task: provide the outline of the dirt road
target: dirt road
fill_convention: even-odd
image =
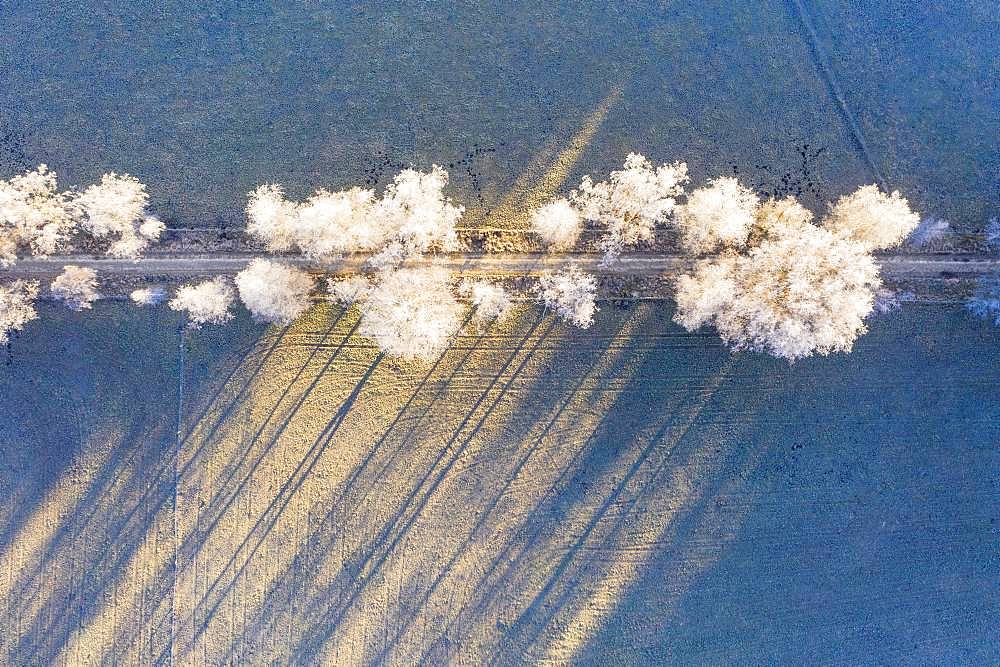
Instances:
[[[3,273],[6,278],[51,278],[58,274],[64,265],[73,264],[93,268],[104,276],[173,277],[231,275],[241,271],[255,255],[207,254],[193,255],[149,256],[136,261],[80,256],[62,256],[45,259],[24,259]],[[502,255],[459,254],[442,256],[431,261],[437,262],[458,273],[476,275],[536,274],[542,271],[558,269],[574,264],[587,271],[603,274],[634,275],[654,275],[673,272],[690,266],[691,258],[671,255],[627,255],[611,266],[605,266],[599,255],[506,254]],[[888,255],[880,257],[884,276],[888,278],[926,278],[971,277],[1000,271],[1000,257],[968,254],[923,254],[919,255]],[[334,262],[319,263],[300,257],[281,257],[280,261],[324,272],[351,273],[361,269],[368,257],[359,255]]]

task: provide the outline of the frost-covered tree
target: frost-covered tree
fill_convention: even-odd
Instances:
[[[386,188],[381,198],[376,198],[374,191],[355,187],[337,193],[321,189],[306,201],[299,203],[286,200],[279,185],[264,185],[251,192],[247,208],[248,220],[247,230],[250,235],[262,240],[269,251],[280,252],[296,249],[312,259],[325,260],[353,252],[377,252],[380,256],[374,261],[377,266],[393,266],[406,257],[434,250],[455,250],[458,244],[455,226],[464,209],[454,204],[443,192],[448,180],[447,172],[435,164],[429,173],[406,168]]]
[[[295,229],[298,213],[298,205],[285,199],[282,187],[276,184],[266,184],[260,186],[250,193],[246,210],[248,221],[246,230],[249,235],[263,241],[269,252],[287,252],[297,245]],[[302,252],[308,252],[303,247]]]
[[[676,282],[678,308],[674,319],[690,331],[706,324],[713,324],[724,341],[735,349],[757,351],[792,360],[811,355],[850,350],[856,338],[866,331],[864,320],[873,310],[876,289],[881,286],[878,267],[865,245],[810,224],[807,217],[792,201],[762,206],[768,213],[760,218],[771,223],[766,231],[751,231],[750,235],[761,240],[744,254],[729,251],[716,258],[700,260],[692,274],[681,276]]]
[[[583,218],[605,225],[607,231],[599,243],[608,260],[612,260],[626,248],[652,240],[656,223],[666,220],[676,205],[676,197],[682,193],[684,184],[688,181],[687,167],[685,163],[664,164],[654,169],[652,163],[640,154],[630,153],[626,158],[623,169],[611,172],[608,180],[595,184],[589,175],[583,178],[578,189],[571,194],[570,199]]]
[[[64,302],[66,306],[75,311],[90,309],[92,302],[99,298],[97,274],[94,269],[72,265],[66,265],[59,276],[55,278],[51,284],[51,292],[55,298]]]
[[[539,236],[548,249],[552,251],[563,251],[570,250],[576,244],[582,229],[582,219],[580,214],[566,198],[560,198],[541,207],[533,212],[531,219],[531,227]]]
[[[888,312],[905,299],[881,288],[878,266],[871,251],[898,244],[917,226],[918,218],[896,191],[886,196],[875,186],[866,186],[839,200],[819,226],[813,225],[813,215],[792,197],[759,203],[755,194],[732,179],[718,179],[693,192],[674,215],[688,249],[698,254],[723,249],[720,255],[697,261],[693,272],[676,280],[678,308],[674,319],[690,331],[704,324],[714,324],[723,340],[735,349],[759,351],[792,360],[815,354],[850,350],[857,337],[866,331],[864,321],[873,311]]]
[[[431,360],[442,353],[461,326],[463,308],[452,292],[448,270],[439,267],[397,269],[384,272],[380,279],[358,303],[361,314],[359,333],[374,340],[381,350],[395,356],[412,359]]]
[[[376,224],[388,231],[388,236],[402,243],[408,255],[423,254],[433,249],[450,250],[458,249],[458,241],[455,226],[464,211],[463,207],[455,204],[442,193],[448,181],[448,172],[434,164],[430,172],[422,172],[411,169],[402,170],[386,189],[382,199],[375,204],[374,218]]]
[[[861,243],[870,250],[882,249],[897,246],[919,225],[920,217],[911,211],[907,201],[897,190],[888,195],[880,191],[877,185],[868,185],[861,187],[853,193],[842,197],[832,206],[828,215],[821,225],[837,234]]]
[[[58,192],[55,173],[47,170],[46,165],[42,164],[37,169],[4,181],[0,179],[0,266],[5,267],[15,264],[19,249],[26,248],[35,256],[43,256],[55,253],[67,241],[75,226],[75,211],[67,194]]]
[[[798,234],[813,222],[813,213],[800,204],[794,197],[789,196],[782,199],[768,199],[755,208],[755,213],[751,222],[753,226],[749,230],[749,234],[744,235],[745,243],[737,243],[736,247],[743,247],[747,242],[751,246],[757,246],[762,240],[782,238]]]
[[[594,315],[597,310],[596,303],[596,280],[594,276],[583,272],[576,266],[572,266],[567,269],[557,272],[546,272],[541,275],[539,281],[539,291],[541,299],[547,307],[551,308],[561,317],[581,328],[586,329],[592,325]]]
[[[946,220],[930,217],[926,217],[921,219],[918,225],[909,235],[906,240],[909,246],[917,248],[922,248],[947,235],[950,229],[950,225]]]
[[[74,203],[81,215],[80,226],[96,238],[108,238],[112,241],[106,254],[115,257],[129,259],[137,259],[150,243],[158,239],[165,227],[162,221],[146,213],[148,198],[145,185],[130,175],[111,173],[103,175],[100,183],[88,187],[76,197]]]
[[[130,293],[130,297],[133,302],[140,306],[155,306],[160,304],[166,299],[167,293],[163,287],[151,287],[141,288],[134,290]]]
[[[993,319],[996,325],[1000,327],[1000,277],[994,275],[980,278],[977,282],[974,292],[966,304],[967,309],[978,317],[985,319]]]
[[[688,251],[697,254],[712,252],[722,247],[740,247],[744,245],[754,221],[759,199],[753,191],[741,185],[736,178],[722,177],[711,181],[706,185],[689,193],[684,204],[677,206],[674,215],[676,224],[681,233],[683,244]]]
[[[360,274],[336,280],[327,277],[328,294],[329,300],[348,306],[367,297],[373,286],[371,281],[366,277]]]
[[[460,285],[459,290],[462,295],[470,300],[475,309],[473,319],[480,324],[489,323],[503,319],[514,306],[510,296],[502,286],[485,280],[472,280],[466,279]]]
[[[39,317],[33,305],[39,293],[39,283],[35,281],[16,280],[6,285],[0,285],[0,344],[8,344],[11,331],[21,331],[27,323]]]
[[[306,256],[321,259],[356,252],[371,252],[387,241],[387,230],[373,223],[374,191],[355,187],[344,191],[332,192],[321,189],[297,208],[297,215],[293,229],[295,243]]]
[[[251,261],[247,267],[235,276],[235,282],[241,299],[256,320],[271,323],[290,324],[309,307],[309,293],[314,285],[315,280],[304,271],[280,263],[258,258]]]
[[[229,309],[235,298],[235,293],[232,287],[222,276],[193,285],[185,285],[179,288],[174,297],[168,304],[171,309],[177,311],[186,311],[189,319],[189,327],[198,328],[205,324],[222,324],[230,320],[233,316]]]

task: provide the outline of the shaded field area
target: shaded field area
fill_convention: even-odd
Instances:
[[[998,659],[1000,436],[998,331],[953,305],[910,305],[894,318],[876,320],[853,354],[788,363],[726,351],[713,334],[687,334],[672,324],[669,302],[651,300],[620,309],[605,302],[592,330],[575,331],[535,307],[525,307],[502,329],[466,329],[433,365],[409,365],[385,358],[355,334],[357,313],[321,305],[288,329],[264,328],[241,318],[226,328],[183,333],[168,310],[141,312],[103,301],[83,319],[46,307],[46,327],[31,326],[17,342],[2,380],[0,506],[0,660],[10,664],[190,664],[525,663],[900,663],[984,664]]]
[[[242,227],[247,192],[263,182],[282,182],[296,199],[317,188],[383,183],[402,166],[441,164],[453,173],[453,195],[469,208],[468,225],[513,227],[520,210],[561,189],[575,185],[582,174],[604,175],[634,149],[657,161],[688,160],[694,180],[735,172],[757,190],[776,195],[795,193],[819,211],[826,202],[875,180],[902,191],[922,214],[948,219],[960,232],[979,232],[997,211],[1000,188],[995,140],[1000,126],[996,6],[987,0],[948,4],[884,1],[868,3],[801,0],[599,3],[342,3],[216,2],[207,7],[171,0],[14,1],[0,6],[6,38],[0,48],[0,178],[45,161],[70,185],[87,185],[107,170],[128,171],[149,185],[153,211],[174,227]]]

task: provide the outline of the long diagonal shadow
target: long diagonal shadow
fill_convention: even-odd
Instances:
[[[197,640],[205,631],[218,608],[235,585],[303,483],[320,459],[364,387],[383,358],[381,354],[375,359],[341,405],[336,414],[317,437],[288,479],[284,482],[273,500],[253,525],[219,573],[205,592],[203,602],[216,590],[229,568],[235,563],[256,533],[264,526],[259,538],[247,553],[243,562],[225,586],[220,589],[214,602],[203,615],[202,621],[196,624],[192,640]],[[167,658],[162,653],[158,661]],[[192,611],[192,615],[197,612],[197,608]]]
[[[670,522],[671,545],[676,549],[692,544],[699,530],[704,529],[706,522],[705,516],[709,513],[712,504],[735,479],[717,473],[699,494],[696,500],[679,516]],[[749,465],[753,467],[743,469],[743,473],[759,468],[761,461],[774,444],[766,441],[763,447],[756,450],[743,447],[732,447],[727,449],[727,460],[719,465],[719,469],[733,469],[740,470],[742,466]],[[612,529],[612,534],[620,533],[629,515],[636,507],[640,507],[647,498],[658,490],[653,481],[658,480],[667,466],[668,461],[666,457],[650,476],[651,482],[629,502]],[[666,526],[660,535],[668,533]],[[588,641],[592,643],[597,637],[593,637]],[[756,394],[754,398],[761,398],[761,394]],[[746,494],[740,494],[740,498],[746,498]]]
[[[41,570],[61,552],[68,548],[63,544],[86,531],[99,528],[94,518],[101,512],[102,520],[100,527],[108,536],[101,549],[85,556],[89,563],[102,563],[102,575],[85,574],[82,588],[89,592],[78,594],[77,624],[82,628],[99,607],[96,602],[85,604],[82,600],[97,600],[101,589],[119,579],[120,571],[136,554],[139,547],[136,538],[151,519],[172,496],[165,484],[165,472],[174,465],[170,454],[177,447],[177,435],[162,435],[163,442],[171,444],[164,449],[155,445],[135,447],[136,443],[149,441],[144,418],[132,421],[127,431],[117,438],[118,442],[108,454],[100,469],[87,474],[86,492],[74,501],[76,507],[48,540],[32,572],[21,570],[19,585],[22,591],[41,574]],[[26,650],[24,642],[30,636],[48,638],[47,647],[55,651],[69,636],[68,632],[61,632],[62,638],[38,630],[22,635],[19,651]],[[129,495],[122,499],[121,512],[101,501],[107,493],[122,494],[118,489],[126,489]],[[232,367],[222,386],[229,382],[255,346],[256,342],[242,352],[242,359]],[[43,600],[34,623],[42,623],[48,603]],[[139,457],[157,456],[152,467],[136,463]],[[32,648],[34,657],[47,648],[37,642]],[[114,555],[111,563],[104,562],[113,551]],[[166,425],[160,424],[155,432],[162,430]],[[138,486],[138,493],[130,492]],[[67,623],[62,626],[67,629],[71,624]],[[46,592],[56,590],[50,586]]]
[[[434,362],[365,457],[345,482],[340,492],[336,498],[331,499],[331,507],[319,525],[326,525],[345,501],[365,469],[369,466],[414,402],[422,392],[447,355],[446,349]],[[424,418],[428,415],[440,396],[446,391],[451,381],[464,366],[483,339],[486,331],[480,331],[472,345],[468,347],[461,358],[437,388],[420,415],[415,419],[402,437],[401,446],[397,448],[389,463],[381,467],[375,478],[380,478],[384,471],[404,448],[406,444],[419,427]],[[259,613],[260,618],[267,618],[271,607],[276,601],[279,591],[286,582],[294,579],[303,566],[300,561],[304,554],[299,553],[271,585],[264,597],[264,606]],[[310,537],[311,550],[320,553],[327,553],[336,536],[326,532],[324,544],[312,544],[316,541]],[[235,661],[236,642],[232,641],[226,654],[228,661]],[[470,318],[466,318],[462,328],[468,324]]]
[[[555,602],[546,604],[547,599],[597,527],[604,519],[611,508],[615,506],[629,484],[639,473],[654,450],[660,446],[673,425],[669,420],[663,424],[652,437],[622,478],[593,514],[582,531],[554,568],[544,584],[527,607],[511,625],[516,633],[519,628],[528,628],[529,619],[541,617],[541,622],[534,621],[529,624],[534,630],[528,630],[528,637],[514,642],[520,649],[533,645],[572,592],[569,586],[558,595]],[[718,389],[718,384],[709,395],[703,397],[689,416],[678,434],[672,438],[671,449],[661,462],[658,470],[662,470],[668,463],[677,463],[671,455],[676,453],[678,445],[683,441]],[[720,378],[732,364],[731,358],[717,374]],[[624,511],[617,523],[622,522],[629,512]]]
[[[27,657],[30,650],[31,660],[48,661],[68,641],[70,633],[83,628],[102,607],[98,603],[101,590],[124,577],[124,569],[137,555],[141,541],[138,537],[152,519],[172,499],[172,493],[166,482],[168,468],[175,467],[172,455],[179,443],[175,434],[163,435],[163,443],[171,443],[166,448],[154,447],[133,448],[132,444],[142,441],[146,426],[143,420],[136,420],[119,439],[120,443],[108,456],[101,469],[90,475],[86,493],[75,501],[78,511],[70,513],[71,520],[62,524],[45,546],[34,573],[22,571],[19,576],[21,590],[39,576],[43,567],[72,535],[80,534],[92,524],[96,527],[95,518],[100,511],[106,518],[101,528],[108,536],[97,552],[85,554],[86,562],[101,564],[101,574],[84,574],[81,588],[69,597],[79,611],[71,612],[76,618],[74,622],[60,624],[64,631],[53,634],[43,632],[41,625],[49,614],[44,600],[35,618],[33,630],[21,636],[14,654]],[[110,490],[108,485],[113,478],[115,485],[129,491],[121,512],[110,512],[97,500]],[[201,414],[203,418],[224,388],[236,375],[243,363],[237,363],[231,369]],[[276,339],[235,399],[245,392],[253,378],[280,342],[282,333]],[[147,457],[157,454],[153,467],[137,463],[139,457]],[[243,360],[253,352],[255,344],[243,352]],[[122,469],[132,472],[127,478],[122,476]],[[38,637],[47,637],[47,642],[37,642]],[[124,460],[117,452],[128,454]],[[35,638],[30,646],[28,640],[31,636]]]
[[[249,374],[241,387],[229,400],[226,406],[219,413],[210,429],[202,439],[202,446],[209,442],[222,424],[226,422],[233,410],[241,401],[244,395],[249,389],[255,379],[278,348],[291,326],[285,326],[274,339],[269,347]],[[211,409],[215,401],[221,394],[232,379],[242,368],[247,358],[252,353],[255,346],[251,346],[234,366],[227,376],[220,382],[217,390],[209,397],[200,413],[190,422],[191,426],[181,439],[182,443],[186,443],[192,437]]]
[[[318,350],[322,348],[326,340],[344,316],[346,309],[344,310],[333,321],[316,344],[309,357],[299,370],[291,384],[293,385],[303,373],[304,369],[308,367]],[[320,372],[320,376],[327,370],[346,343],[353,331],[346,334],[346,336],[337,347],[331,357]],[[253,379],[260,371],[266,362],[266,357],[254,370],[251,374],[248,380],[237,394],[237,398],[247,391]],[[288,393],[288,388],[286,387],[279,400],[271,409],[267,417],[264,422],[266,424],[273,416],[279,406],[281,401]],[[182,544],[178,545],[178,555],[183,550],[189,550],[192,548],[191,541],[195,539],[195,535],[189,535]],[[299,400],[292,413],[297,410],[308,394],[316,384],[316,380],[314,380],[311,386]],[[178,471],[182,474],[193,465],[194,456]],[[205,533],[194,547],[196,551],[207,537],[208,533]],[[267,357],[277,348],[277,340],[268,351]],[[247,450],[242,453],[241,463],[249,451],[249,447],[254,443],[250,443]],[[231,471],[226,483],[230,480],[238,468],[238,464],[235,469]],[[255,438],[259,437],[263,431],[263,427],[256,433]],[[218,496],[213,500],[215,504],[221,501],[221,497]],[[203,441],[199,446],[199,450],[206,445]],[[220,419],[221,420],[215,424],[216,428],[224,419]],[[236,496],[234,495],[229,501],[228,506]],[[241,486],[246,483],[246,478],[241,482]],[[282,335],[289,330],[287,328],[283,330]],[[280,432],[275,436],[275,440],[280,436]],[[254,465],[255,469],[260,461],[260,459]],[[212,433],[217,429],[213,426]],[[268,447],[273,446],[273,440]],[[222,488],[225,488],[226,484],[222,484]],[[225,507],[221,512],[225,514]],[[176,577],[176,572],[171,576]],[[266,452],[260,456],[263,458]],[[157,505],[162,506],[163,502]]]
[[[509,555],[517,545],[512,541],[507,543],[493,558],[485,569],[472,589],[485,593],[470,615],[482,615],[499,591],[494,587],[487,586],[490,580],[505,581],[509,574],[516,571],[522,559],[530,552],[534,544],[547,534],[548,525],[536,524],[533,532],[522,545],[518,557],[509,560]],[[552,482],[546,492],[541,495],[541,504],[552,498],[559,499],[558,490],[566,486],[567,478],[577,470],[580,462],[599,439],[602,433],[613,420],[612,410],[604,413],[587,438],[564,464],[558,476]],[[440,634],[442,637],[450,635],[456,626],[464,622],[463,617],[469,613],[456,615]],[[429,660],[434,648],[432,643],[424,652],[418,662],[422,664]],[[494,573],[507,561],[506,574],[494,577]],[[558,421],[554,419],[547,424],[546,429],[550,429]],[[565,404],[559,410],[565,410]]]
[[[63,543],[71,540],[74,533],[95,522],[94,518],[102,508],[98,500],[107,489],[121,461],[115,461],[113,455],[90,487],[86,495],[78,501],[77,506],[89,508],[85,514],[74,514],[71,520],[62,525],[31,573],[22,585],[21,598],[25,597],[23,588],[31,581],[38,579],[42,570],[58,551],[64,549]],[[35,616],[31,628],[21,635],[12,654],[25,656],[26,664],[36,664],[50,661],[76,628],[72,623],[61,624],[56,633],[42,631],[46,620],[45,606],[55,604],[51,600],[44,603]],[[87,561],[102,564],[117,546],[119,537],[129,532],[134,519],[142,508],[142,503],[138,502],[122,516],[107,526],[109,538],[96,554],[87,556]],[[82,587],[69,598],[77,600],[74,605],[82,605],[98,596],[106,578],[89,575],[84,577]],[[111,563],[104,565],[104,571],[119,573],[138,548],[135,539],[125,539],[126,547],[115,553]],[[149,478],[149,472],[136,465],[132,467],[132,472],[125,486],[129,488],[134,480]],[[160,493],[160,504],[170,497],[164,485],[150,484],[142,496],[147,497],[157,489]],[[147,510],[135,529],[139,531],[154,512]],[[85,609],[81,606],[79,610],[79,622],[83,622],[93,608]],[[135,450],[131,452],[130,460],[136,459],[141,453]],[[152,479],[158,479],[165,466],[161,466]],[[120,448],[132,440],[124,439]],[[142,432],[137,424],[132,431]],[[38,642],[41,637],[45,642]]]
[[[311,624],[300,640],[294,654],[297,661],[311,662],[326,637],[333,633],[364,589],[365,583],[377,574],[389,556],[416,520],[437,488],[479,430],[502,400],[513,383],[545,339],[555,324],[555,320],[551,320],[546,330],[539,336],[532,348],[522,359],[461,445],[453,448],[460,435],[497,384],[513,364],[527,342],[534,334],[545,314],[540,314],[485,390],[471,407],[437,457],[401,504],[398,510],[386,523],[361,556],[357,567],[359,574],[346,601],[336,611],[326,610],[321,613],[322,619]],[[403,517],[414,502],[422,489],[450,450],[452,455],[415,505],[408,518],[404,522]],[[390,540],[377,558],[376,553],[386,540]],[[336,579],[328,588],[336,587]],[[389,539],[397,529],[396,535]]]
[[[446,349],[435,361],[388,426],[344,484],[339,496],[331,502],[334,509],[339,506],[352,492],[358,480],[378,454],[399,422],[408,411],[413,402],[419,395],[447,354]],[[476,343],[470,346],[445,380],[440,384],[423,411],[412,424],[402,439],[404,444],[416,431],[423,419],[429,414],[431,409],[438,399],[447,389],[448,385],[471,356],[483,338],[485,332],[480,332],[476,339]],[[382,474],[396,459],[395,454],[379,470],[374,477],[379,478]],[[463,322],[463,328],[468,325],[471,315]],[[402,448],[398,448],[396,454],[400,452]]]
[[[546,437],[585,384],[590,375],[601,363],[602,357],[598,355],[592,359],[585,372],[580,374],[573,386],[565,392],[564,398],[546,422],[541,431],[533,440],[531,445],[523,452],[498,492],[494,495],[493,499],[481,514],[463,542],[441,569],[417,605],[418,609],[426,604],[442,582],[450,573],[460,557],[472,543],[496,509],[524,468],[544,441]],[[379,664],[386,660],[390,652],[398,643],[417,617],[415,610],[400,626],[392,638],[387,641],[374,661]],[[619,333],[625,328],[623,323]]]
[[[153,502],[152,507],[146,509],[143,513],[146,519],[157,514],[173,497],[173,493],[167,493],[154,484],[150,484],[138,497],[131,508],[121,520],[117,522],[113,528],[114,534],[119,535],[124,531],[135,516],[143,509],[147,502]],[[264,359],[260,362],[238,394],[244,393],[266,362],[266,358],[276,349],[278,340],[274,342]],[[174,465],[173,456],[161,457],[158,467],[153,471],[153,478],[158,479],[161,474]],[[94,562],[101,562],[106,555],[112,550],[113,542],[109,542],[99,554]],[[124,552],[116,559],[116,563],[123,563],[134,554],[135,548]],[[177,443],[177,438],[171,438],[171,445],[167,453],[173,454],[181,443]],[[177,472],[182,474],[194,464],[194,456]],[[81,504],[93,508],[91,512],[95,512],[99,503],[87,502],[85,498]],[[109,461],[108,466],[113,466],[116,470],[120,465],[120,461]],[[153,608],[157,608],[169,600],[161,599],[160,603]],[[149,477],[149,470],[143,472],[143,478]],[[104,576],[104,580],[109,581],[115,578],[110,576]],[[153,497],[157,492],[159,497]],[[131,438],[124,441],[131,442]],[[91,494],[97,493],[95,489]],[[170,477],[175,477],[173,472]],[[169,563],[164,567],[170,567]],[[81,623],[85,620],[81,617]],[[203,442],[199,449],[204,446]]]
[[[450,636],[455,628],[476,618],[485,616],[490,605],[502,594],[501,583],[509,581],[514,573],[525,566],[524,561],[531,556],[537,543],[550,533],[551,526],[560,524],[560,520],[540,505],[535,512],[549,517],[545,521],[535,522],[531,531],[523,542],[510,540],[493,558],[471,589],[484,592],[474,606],[453,617],[441,633],[441,637]],[[560,474],[549,486],[548,491],[541,496],[543,505],[552,498],[553,508],[565,507],[564,512],[569,510],[569,499],[558,490],[568,487],[568,478],[575,473],[592,472],[592,466],[580,463],[606,433],[615,428],[616,411],[612,409],[605,412],[588,437],[562,467]],[[640,466],[667,430],[673,427],[673,423],[668,421],[658,431],[637,461]],[[428,660],[435,649],[433,643],[422,653],[421,662]],[[629,412],[634,408],[626,403],[617,410]],[[605,510],[614,505],[614,497],[610,503],[605,503]],[[617,487],[623,489],[628,480]],[[516,548],[518,555],[510,557]],[[623,435],[616,430],[618,437]],[[526,518],[524,528],[528,525]]]
[[[285,413],[280,425],[271,436],[252,464],[234,488],[230,488],[230,484],[241,468],[285,397],[290,393],[291,388],[300,378],[340,318],[339,317],[312,351],[293,379],[286,387],[257,430],[241,452],[238,461],[231,466],[227,476],[215,485],[221,490],[206,506],[206,512],[215,511],[215,515],[210,519],[207,527],[202,530],[193,532],[185,538],[177,551],[184,559],[200,549],[219,522],[242,492],[259,467],[283,434],[294,417],[342,351],[358,326],[357,321],[345,335],[308,386]]]
[[[78,507],[87,508],[87,512],[83,514],[77,513],[73,515],[75,523],[86,525],[99,509],[98,503],[94,502],[103,488],[103,483],[110,479],[113,469],[121,468],[123,461],[113,455],[104,465],[103,471],[94,476],[94,480],[90,486],[90,491],[77,503]],[[119,449],[125,449],[131,443],[135,442],[139,433],[145,428],[144,421],[133,422],[128,432],[122,437]],[[131,509],[124,516],[121,521],[124,525],[141,509],[153,491],[151,486],[136,498]],[[253,375],[258,373],[263,364],[274,349],[281,337],[279,336],[266,354],[264,359],[251,376],[240,392],[244,392],[252,380]],[[173,462],[169,457],[165,457],[161,462],[159,468],[153,471],[153,477]],[[48,550],[49,554],[57,548],[63,532],[59,531],[54,537],[53,543]],[[129,454],[129,459],[123,462],[128,466],[130,460],[139,455],[138,450],[131,450]],[[239,367],[238,363],[227,377],[226,382],[234,376]],[[243,358],[244,360],[252,351],[252,345]],[[202,414],[203,416],[211,406],[209,405]],[[217,394],[221,392],[221,387]]]
[[[83,514],[77,512],[73,514],[73,525],[77,528],[88,525],[101,508],[100,503],[96,502],[99,494],[103,493],[107,483],[122,466],[123,461],[113,455],[104,465],[101,471],[94,476],[86,495],[77,501],[77,507],[87,509]],[[130,509],[110,528],[115,534],[120,534],[157,491],[156,485],[148,485],[144,491],[135,498]],[[67,524],[56,532],[46,549],[31,577],[36,577],[44,565],[61,546],[71,527]],[[121,441],[121,449],[136,441],[143,427],[137,421]],[[172,458],[168,456],[162,458],[157,468],[152,471],[145,471],[145,476],[155,479],[172,464]],[[154,512],[162,508],[171,495],[161,493],[153,508]],[[124,462],[127,468],[130,460],[139,455],[137,449],[129,452],[130,458]],[[110,543],[98,555],[99,559],[106,555],[110,549]],[[245,391],[252,380],[252,375],[241,391]],[[193,459],[187,463],[182,472],[193,463]],[[170,448],[171,453],[176,447],[175,441]],[[264,362],[253,372],[255,376]],[[229,375],[230,379],[235,373],[235,369]],[[267,355],[274,350],[273,345]]]

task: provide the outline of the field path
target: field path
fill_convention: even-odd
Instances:
[[[693,260],[684,256],[647,254],[625,255],[615,265],[605,266],[600,255],[582,254],[548,255],[535,253],[491,255],[469,253],[449,255],[415,261],[413,265],[434,263],[460,274],[499,276],[517,274],[535,275],[542,271],[557,270],[574,264],[586,271],[600,274],[637,275],[667,274],[690,267]],[[23,259],[5,273],[6,278],[47,279],[56,276],[67,263],[95,269],[100,275],[156,279],[222,275],[233,275],[242,270],[256,254],[204,254],[199,255],[149,256],[136,261],[78,256],[63,256],[46,259]],[[885,276],[891,278],[923,278],[974,276],[1000,271],[1000,257],[974,254],[941,253],[913,255],[884,255],[879,258]],[[296,256],[274,258],[278,261],[325,273],[352,273],[362,269],[367,256],[356,256],[329,263],[320,263]]]

